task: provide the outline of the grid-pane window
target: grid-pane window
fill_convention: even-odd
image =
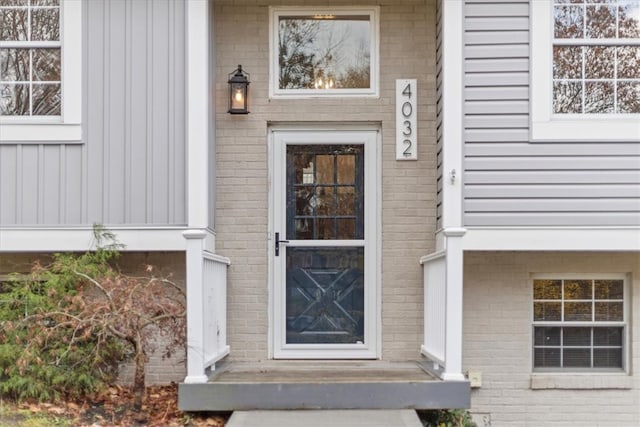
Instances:
[[[62,80],[61,33],[61,11],[60,0],[0,0],[0,116],[60,116],[62,112]]]
[[[553,13],[553,114],[631,114],[640,113],[640,0],[554,0]]]
[[[533,284],[533,366],[538,369],[561,369],[568,370],[591,369],[623,369],[626,330],[624,279],[601,279],[595,278],[573,279],[534,279]]]

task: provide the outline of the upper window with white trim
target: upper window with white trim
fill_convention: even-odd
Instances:
[[[80,96],[81,86],[80,57],[81,29],[80,0],[0,0],[0,125],[0,142],[34,140],[80,140],[81,102]],[[60,125],[53,133],[51,125]]]
[[[363,8],[341,8],[323,9],[304,7],[274,7],[271,11],[271,79],[270,84],[271,96],[333,96],[337,95],[358,96],[375,96],[378,92],[377,63],[378,51],[378,9],[373,7]]]
[[[582,371],[586,370],[617,371],[625,369],[627,324],[625,279],[620,276],[583,277],[541,277],[533,279],[533,366],[535,370],[559,371]]]
[[[619,140],[640,140],[640,0],[539,0],[531,3],[532,33],[531,46],[532,88],[531,93],[532,139]]]

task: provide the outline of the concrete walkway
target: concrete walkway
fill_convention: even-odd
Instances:
[[[297,410],[285,411],[276,410],[272,411],[234,411],[226,427],[366,427],[423,427],[415,411],[411,410]]]

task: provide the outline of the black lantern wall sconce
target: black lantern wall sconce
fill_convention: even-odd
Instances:
[[[250,84],[249,80],[250,74],[245,72],[239,64],[237,69],[228,75],[229,93],[229,108],[228,113],[233,114],[248,114],[248,85]]]

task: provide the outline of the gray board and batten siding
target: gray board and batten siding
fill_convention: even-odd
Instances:
[[[529,2],[525,0],[467,0],[465,5],[464,64],[465,97],[464,112],[464,226],[595,226],[640,225],[640,142],[623,143],[609,142],[593,143],[529,142]]]
[[[88,225],[95,223],[110,225],[182,225],[186,223],[186,37],[186,8],[183,0],[124,1],[92,0],[83,3],[83,42],[82,49],[83,101],[83,140],[80,144],[42,143],[13,143],[4,140],[0,147],[0,226]]]

